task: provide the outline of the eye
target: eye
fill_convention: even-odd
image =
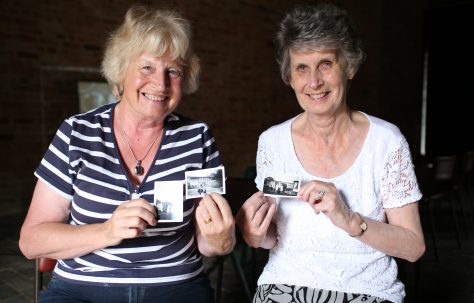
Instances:
[[[148,75],[153,73],[154,71],[154,67],[150,65],[141,65],[140,67],[139,65],[139,70],[144,74]]]
[[[327,71],[331,69],[333,65],[333,62],[331,61],[322,61],[319,65],[319,69],[322,71]]]
[[[176,79],[181,77],[182,76],[182,72],[179,69],[175,68],[169,68],[168,70],[168,74],[171,79]]]
[[[300,72],[304,72],[307,71],[308,67],[306,65],[302,64],[298,65],[297,64],[296,71]]]

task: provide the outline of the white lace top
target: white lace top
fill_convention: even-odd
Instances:
[[[270,252],[269,259],[257,284],[289,284],[352,293],[369,294],[398,303],[403,301],[405,295],[404,286],[397,278],[397,265],[393,258],[372,248],[333,225],[323,213],[317,215],[309,205],[297,199],[277,198],[278,205],[276,219],[278,238],[277,245]],[[375,220],[386,221],[384,208],[393,208],[417,201],[421,198],[407,141],[395,125],[375,117],[366,115],[370,122],[368,133],[360,153],[350,168],[340,176],[330,179],[326,179],[314,176],[307,172],[297,158],[291,136],[291,125],[296,117],[263,132],[259,139],[257,157],[257,176],[255,180],[258,188],[262,191],[265,172],[283,173],[294,175],[300,175],[302,183],[313,179],[332,182],[339,190],[342,197],[351,209]]]

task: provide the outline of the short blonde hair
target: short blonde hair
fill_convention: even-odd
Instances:
[[[190,94],[196,91],[199,86],[199,78],[200,66],[198,58],[193,52],[191,26],[189,22],[176,12],[169,10],[151,9],[141,5],[139,6],[132,6],[127,12],[123,24],[114,32],[111,35],[106,46],[104,57],[102,63],[102,73],[112,88],[112,92],[119,101],[123,93],[123,84],[125,79],[126,69],[131,61],[143,53],[147,52],[155,56],[161,56],[165,54],[169,54],[172,60],[179,64],[183,67],[184,76],[183,91],[186,94]]]

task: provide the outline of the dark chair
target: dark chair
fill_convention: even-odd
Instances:
[[[432,190],[433,182],[433,163],[426,163],[426,159],[419,159],[415,164],[415,170],[419,186],[422,193],[423,197],[419,204],[420,214],[421,220],[425,230],[425,233],[429,232],[431,236],[432,245],[435,258],[436,262],[439,260],[437,244],[436,237],[436,231],[434,223],[433,207],[430,202],[429,195]]]
[[[468,236],[471,229],[470,225],[471,221],[468,217],[468,212],[474,215],[474,150],[469,150],[460,155],[461,160],[459,167],[459,177],[455,185],[455,189],[462,204],[463,210],[464,219],[467,224]]]
[[[40,258],[35,259],[34,288],[34,302],[37,303],[38,301],[38,297],[39,293],[43,288],[43,274],[51,272],[54,268],[57,262],[55,259],[47,258],[40,257]]]
[[[427,164],[426,167],[431,172],[428,172],[428,178],[424,185],[424,195],[422,201],[427,207],[431,224],[430,224],[433,234],[433,239],[435,246],[435,252],[437,260],[438,256],[436,242],[435,213],[434,207],[438,207],[438,210],[441,214],[441,205],[436,205],[445,200],[448,204],[455,229],[456,240],[459,248],[462,248],[460,226],[457,213],[458,205],[458,201],[455,195],[454,185],[456,181],[457,175],[456,164],[457,166],[457,159],[456,155],[449,155],[447,156],[438,156],[434,158],[432,163]]]

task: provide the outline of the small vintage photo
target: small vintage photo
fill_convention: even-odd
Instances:
[[[155,181],[154,196],[154,203],[157,209],[158,222],[183,222],[183,185],[182,181]]]
[[[207,193],[213,193],[226,194],[225,183],[225,176],[224,167],[220,167],[207,169],[188,171],[185,172],[186,194],[186,199],[200,197],[204,196]]]
[[[300,176],[273,173],[271,173],[266,175],[264,179],[263,190],[264,195],[268,196],[281,197],[296,197],[299,190],[300,184]]]

